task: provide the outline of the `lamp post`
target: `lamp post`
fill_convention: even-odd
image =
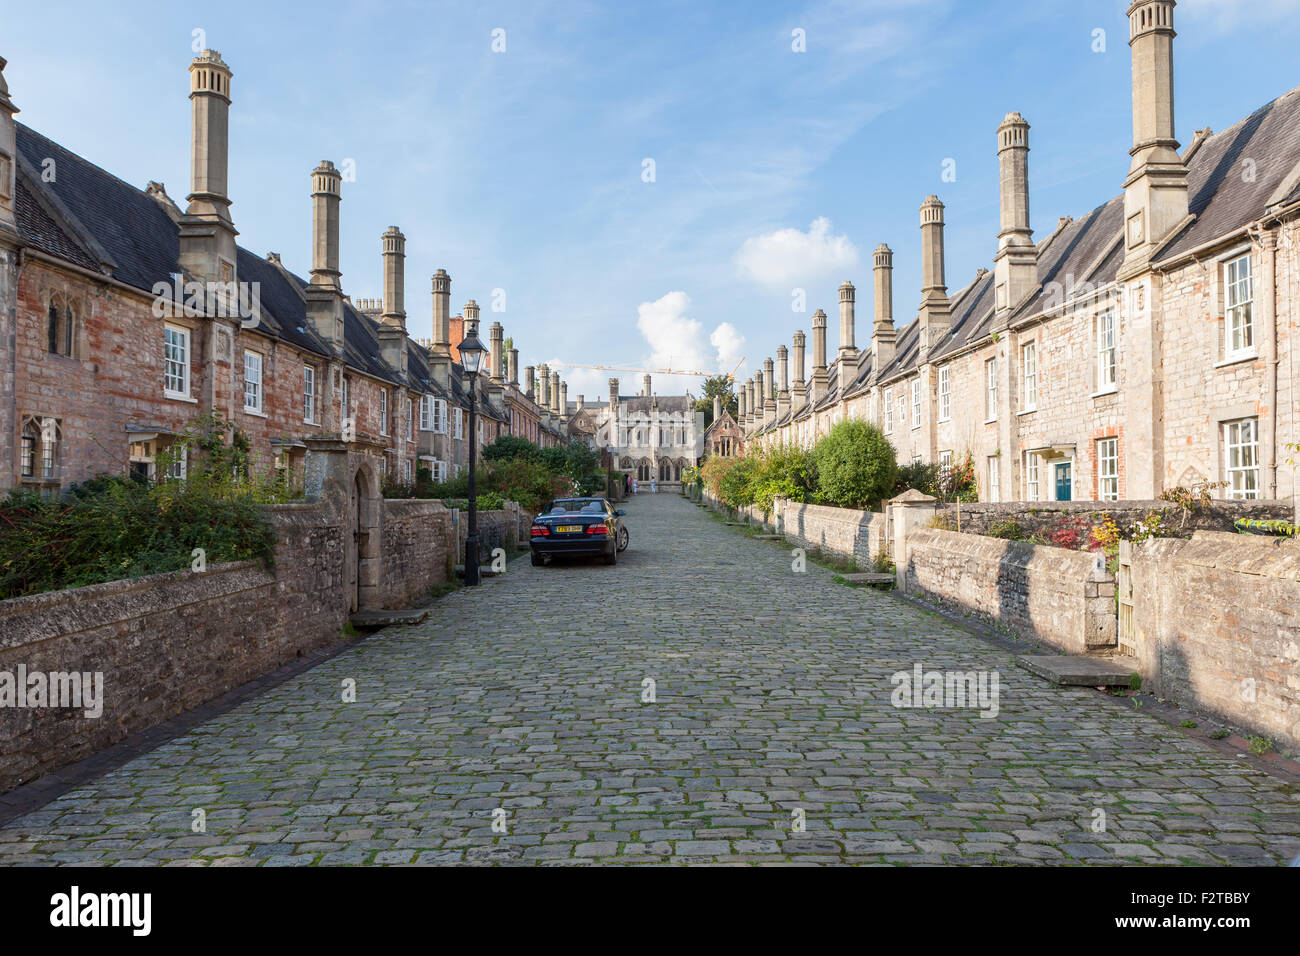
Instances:
[[[464,581],[467,587],[480,585],[479,554],[477,527],[475,479],[476,475],[477,440],[476,415],[476,381],[487,349],[477,337],[475,325],[467,324],[467,333],[458,347],[459,356],[469,384],[469,473],[468,482],[469,522],[464,563]]]

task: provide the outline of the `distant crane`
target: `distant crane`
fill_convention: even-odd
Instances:
[[[653,369],[618,367],[609,365],[559,362],[553,363],[551,367],[581,368],[622,372],[635,374],[675,375],[708,378],[714,377],[720,373],[695,370],[685,370],[668,368],[664,369]],[[735,374],[746,360],[742,357],[731,373],[727,373],[728,383],[735,382]]]

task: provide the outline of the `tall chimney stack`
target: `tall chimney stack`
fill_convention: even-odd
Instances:
[[[383,264],[383,300],[381,320],[383,324],[397,327],[406,330],[406,314],[404,308],[404,281],[405,237],[397,226],[390,226],[383,235],[381,240]]]
[[[512,347],[509,351],[509,382],[517,388],[519,384],[519,368],[518,364],[519,358],[519,349]]]
[[[922,299],[918,319],[918,364],[926,364],[931,352],[942,343],[949,330],[950,308],[946,286],[944,252],[944,204],[934,195],[929,195],[920,208],[920,221],[922,236]]]
[[[383,291],[382,310],[378,335],[382,357],[386,364],[406,375],[408,363],[406,316],[404,309],[404,257],[405,238],[397,226],[390,226],[381,239],[383,266]]]
[[[1038,287],[1037,253],[1030,226],[1028,176],[1029,125],[1017,111],[1008,114],[997,130],[1000,185],[1000,218],[999,247],[995,257],[995,326],[1005,326],[1014,309]]]
[[[10,98],[8,85],[3,73],[7,61],[0,56],[0,237],[15,243],[18,237],[16,218],[16,124],[12,116],[19,111]]]
[[[713,421],[715,422],[721,419],[722,403],[720,395],[715,394],[713,398]]]
[[[493,382],[499,384],[503,382],[505,377],[503,364],[504,350],[504,330],[500,322],[494,321],[489,330],[490,377]]]
[[[893,320],[893,288],[892,284],[893,254],[889,247],[882,243],[876,249],[874,255],[874,276],[875,312],[871,345],[872,353],[872,375],[874,380],[878,381],[886,368],[894,359],[896,343],[896,331]]]
[[[755,371],[752,411],[753,426],[756,431],[764,425],[764,408],[765,402],[764,373],[761,368]]]
[[[549,366],[543,363],[537,367],[538,379],[537,391],[534,396],[534,400],[541,408],[545,412],[549,411],[550,405],[550,373]]]
[[[619,404],[620,380],[616,378],[608,378],[609,403],[610,443],[616,445],[621,444],[619,433]]]
[[[764,376],[763,419],[765,424],[775,419],[777,406],[776,397],[775,364],[772,358],[768,357],[763,362]]]
[[[553,414],[560,414],[560,377],[558,371],[552,370],[550,373],[550,385],[548,394],[549,398],[549,407]]]
[[[643,391],[642,393],[644,397],[650,397],[652,394],[652,381],[650,373],[643,376]]]
[[[215,50],[204,50],[191,62],[189,70],[191,109],[191,189],[186,210],[179,227],[179,263],[183,271],[203,280],[217,282],[235,282],[236,234],[231,218],[228,190],[229,116],[232,72]]]
[[[840,347],[838,353],[838,369],[840,394],[841,400],[856,379],[859,353],[855,345],[855,313],[856,291],[851,282],[845,280],[839,288],[840,328]]]
[[[535,386],[535,378],[536,370],[534,366],[527,366],[524,371],[525,375],[524,382],[524,394],[531,400],[535,400],[534,394]]]
[[[567,386],[567,382],[562,381],[560,384],[560,390],[559,411],[561,415],[567,417],[568,413]]]
[[[792,388],[792,407],[797,409],[807,402],[807,386],[805,378],[806,351],[806,336],[802,330],[797,330],[793,336],[793,352],[792,356],[794,381]]]
[[[827,368],[826,337],[827,318],[823,310],[817,309],[812,318],[813,344],[813,358],[810,399],[815,404],[827,395],[829,388],[829,376]]]
[[[776,412],[778,419],[789,410],[790,404],[789,375],[789,352],[783,343],[777,350],[777,363],[779,374],[779,386],[776,397]]]
[[[1174,0],[1135,0],[1128,9],[1132,70],[1133,141],[1130,170],[1125,182],[1126,256],[1118,274],[1121,281],[1145,269],[1157,247],[1189,215],[1187,169],[1178,153],[1179,144],[1175,137],[1173,72]]]
[[[339,244],[341,176],[331,161],[323,161],[312,171],[313,227],[313,254],[310,286],[305,290],[308,316],[316,330],[335,350],[341,350],[343,345],[343,301],[341,289],[339,263]]]
[[[742,429],[746,426],[747,420],[748,394],[751,384],[747,382],[739,389],[737,398],[738,402],[737,420]]]

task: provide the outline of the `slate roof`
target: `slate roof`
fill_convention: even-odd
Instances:
[[[20,236],[29,246],[82,267],[102,272],[123,283],[149,293],[157,282],[172,284],[172,274],[179,270],[179,228],[161,202],[19,122],[17,129],[19,168],[16,208]],[[258,282],[262,320],[258,329],[309,353],[328,357],[330,350],[308,321],[304,292],[309,281],[243,247],[237,247],[237,271],[241,282]],[[468,401],[461,366],[453,364],[452,387],[446,390],[432,380],[427,352],[413,341],[408,341],[408,374],[405,378],[381,359],[377,321],[345,301],[343,357],[349,367],[381,380],[445,397],[462,406]],[[505,410],[481,396],[480,408],[499,420],[509,421]],[[53,159],[54,181],[43,182],[38,173]]]
[[[658,410],[663,413],[688,413],[694,411],[695,400],[688,396],[663,396],[651,397],[638,396],[621,400],[626,403],[629,413],[649,413],[653,402],[657,399]]]

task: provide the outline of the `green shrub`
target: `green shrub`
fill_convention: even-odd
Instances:
[[[1025,540],[1027,536],[1025,530],[1015,518],[1009,518],[992,524],[986,534],[992,537],[1010,540]]]
[[[893,494],[897,495],[907,490],[912,489],[937,497],[941,494],[941,467],[936,463],[911,462],[904,465],[899,466]]]
[[[519,436],[509,435],[501,435],[493,442],[482,449],[482,458],[488,461],[510,459],[522,457],[536,460],[540,460],[542,456],[542,449],[532,442]]]
[[[487,491],[476,496],[476,509],[481,511],[498,510],[504,509],[505,505],[505,501],[499,493],[494,491]]]
[[[823,501],[846,508],[872,508],[893,491],[898,475],[894,449],[879,429],[863,421],[851,419],[840,422],[814,446],[811,456],[816,468],[818,494]]]
[[[816,471],[811,452],[792,445],[784,445],[764,450],[754,455],[755,466],[748,476],[750,503],[758,505],[766,513],[772,513],[774,499],[781,498],[797,502],[806,502],[813,496],[816,486]]]

